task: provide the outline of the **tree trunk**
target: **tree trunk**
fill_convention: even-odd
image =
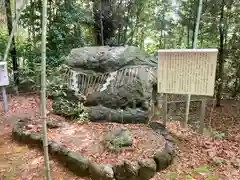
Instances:
[[[36,41],[35,26],[35,21],[34,23],[35,19],[34,21],[35,11],[35,1],[33,0],[30,1],[31,8],[30,17],[31,25],[30,29],[31,29],[32,40],[31,40],[33,43],[34,48],[36,44],[37,39]]]
[[[13,35],[12,43],[12,47],[10,52],[12,59],[13,72],[15,85],[18,86],[19,84],[18,66],[17,58],[16,45],[15,41],[15,37]],[[13,20],[11,10],[10,0],[5,0],[5,4],[7,19],[7,23],[9,35],[10,37],[13,28],[12,25],[12,18]]]
[[[218,108],[221,104],[221,97],[223,86],[223,80],[224,56],[224,23],[224,13],[225,1],[223,0],[222,1],[220,15],[219,29],[220,37],[220,41],[219,54],[218,63],[217,80],[220,80],[217,85],[216,101],[216,105]]]
[[[190,48],[190,26],[189,28],[190,24],[190,20],[189,23],[187,27],[187,47]]]
[[[73,4],[72,0],[65,0],[64,3],[65,7],[67,10],[71,9]]]
[[[50,165],[49,160],[48,149],[48,145],[47,126],[46,120],[47,118],[46,97],[46,40],[47,22],[47,0],[43,0],[42,3],[42,41],[41,48],[42,64],[41,69],[42,67],[41,74],[41,114],[43,122],[43,142],[44,156],[45,164],[46,178],[47,180],[51,180]]]
[[[181,48],[182,46],[181,47],[182,43],[182,40],[184,36],[182,36],[184,33],[184,27],[182,26],[180,34],[182,35],[179,36],[178,43],[178,47]]]
[[[100,6],[99,4],[100,8],[99,6],[100,12],[100,22],[101,36],[101,45],[104,46],[104,35],[103,31],[104,33],[103,20],[103,8],[101,0],[100,2]]]
[[[102,44],[106,45],[110,39],[114,36],[115,29],[114,22],[114,17],[112,9],[111,0],[97,0],[99,1],[94,1],[93,6],[94,22],[95,20],[94,27],[94,32],[96,39],[96,45],[100,45],[101,46]],[[101,11],[100,6],[101,4],[102,9]],[[102,42],[102,38],[104,42],[103,44]]]
[[[195,21],[193,25],[192,32],[192,43],[191,47],[194,48],[194,37],[195,33],[196,21]]]
[[[127,14],[124,18],[124,25],[123,38],[123,42],[121,42],[125,45],[127,42],[127,28],[128,30],[130,16],[131,8],[133,4],[131,1],[130,1],[127,6],[126,9],[127,7]]]

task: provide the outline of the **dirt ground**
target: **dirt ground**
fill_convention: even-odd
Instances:
[[[222,107],[214,109],[211,115],[211,123],[213,128],[216,129],[214,136],[209,136],[209,133],[205,133],[205,137],[194,132],[190,129],[182,129],[178,122],[169,122],[167,126],[177,140],[177,156],[173,165],[166,170],[156,175],[152,180],[178,179],[181,180],[191,179],[202,180],[239,180],[240,178],[240,124],[240,114],[238,110],[239,105],[234,101],[225,101]],[[8,97],[9,111],[5,114],[0,114],[0,136],[2,137],[0,140],[0,180],[44,180],[44,166],[43,153],[36,149],[31,149],[24,145],[14,142],[11,137],[11,131],[12,127],[20,117],[27,117],[35,120],[39,120],[39,108],[40,102],[38,97],[34,96],[22,96],[18,97]],[[55,160],[51,159],[52,175],[52,180],[63,180],[67,179],[72,180],[78,179],[79,180],[84,179],[75,176]],[[51,104],[48,100],[48,109],[51,113]],[[49,117],[63,119],[50,114]],[[4,112],[1,107],[0,112]],[[50,138],[52,134],[49,132]]]
[[[145,125],[136,125],[132,124],[126,125],[122,125],[115,123],[98,123],[78,124],[70,123],[61,128],[49,130],[49,138],[67,147],[70,147],[73,151],[78,152],[92,160],[98,163],[111,164],[115,164],[125,159],[130,160],[135,160],[141,158],[146,158],[152,156],[156,150],[162,150],[165,146],[165,139],[160,135],[156,133],[150,128]],[[101,142],[104,138],[110,131],[122,126],[125,127],[130,131],[132,138],[133,142],[132,146],[128,147],[122,147],[119,152],[112,152],[106,149]]]

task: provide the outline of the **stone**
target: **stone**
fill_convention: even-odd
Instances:
[[[158,150],[160,151],[156,151],[156,153],[154,155],[154,159],[157,165],[157,171],[163,170],[165,169],[171,164],[172,158],[170,154],[164,150]]]
[[[175,143],[175,139],[170,135],[169,134],[165,136],[165,139],[170,142],[173,143]]]
[[[128,176],[127,178],[126,169],[124,163],[125,162],[120,162],[122,163],[115,164],[113,167],[113,169],[116,180],[127,180]]]
[[[90,176],[92,180],[115,180],[114,175],[114,173],[112,167],[109,165],[103,165],[92,162],[90,162],[89,165],[89,170]]]
[[[31,132],[30,137],[31,143],[34,145],[42,146],[42,141],[43,139],[42,134],[35,132]]]
[[[168,153],[168,155],[169,153],[172,158],[170,159],[172,160],[174,156],[175,158],[175,144],[169,141],[167,141],[165,145],[164,151]]]
[[[13,137],[18,140],[21,141],[22,137],[22,128],[18,125],[20,124],[18,124],[14,126],[12,132]]]
[[[148,180],[152,178],[155,174],[157,169],[157,166],[154,160],[155,159],[145,159],[141,160],[138,162],[140,167],[139,172],[139,179],[142,180]]]
[[[34,125],[30,124],[25,127],[27,128],[25,129],[30,130],[34,128]]]
[[[86,158],[80,155],[79,154],[72,151],[70,151],[67,156],[66,159],[66,164],[67,164],[66,166],[76,174],[80,176],[85,176],[89,174],[89,160]]]
[[[58,154],[60,151],[60,147],[61,149],[60,145],[56,142],[52,140],[51,140],[48,142],[49,150],[52,154]]]
[[[66,165],[66,160],[68,157],[68,153],[71,151],[69,149],[62,146],[59,146],[59,149],[57,155],[58,153],[57,157],[62,163]]]
[[[113,109],[107,108],[101,105],[96,106],[88,107],[87,110],[89,120],[94,122],[101,121],[106,121],[120,123],[147,123],[148,121],[148,113],[149,112],[138,109],[134,109],[128,108],[124,110],[118,109],[117,110]],[[108,118],[111,117],[110,119]]]
[[[114,179],[114,173],[112,167],[110,165],[106,165],[103,167],[104,175],[104,176],[106,180],[110,180]]]
[[[73,68],[74,71],[81,72],[87,74],[106,73],[118,71],[118,82],[115,78],[111,81],[112,87],[108,86],[105,90],[101,91],[96,91],[92,92],[86,97],[85,106],[93,106],[102,105],[106,107],[114,109],[119,108],[123,108],[129,107],[131,108],[135,106],[142,109],[147,110],[145,103],[151,97],[152,89],[152,84],[149,78],[149,72],[143,67],[153,68],[157,68],[157,62],[155,57],[152,57],[138,47],[130,46],[124,47],[85,47],[73,49],[69,55],[68,61],[68,65]],[[138,73],[129,69],[134,66],[134,67],[138,66]],[[102,80],[101,84],[106,83],[106,77]],[[134,82],[129,80],[134,76]],[[82,80],[79,79],[81,85]],[[123,70],[119,71],[121,69],[126,69]]]
[[[159,134],[162,134],[160,133],[166,131],[166,127],[162,124],[157,122],[152,122],[151,121],[150,126],[154,131],[158,131]]]
[[[156,66],[157,64],[156,58],[152,57],[142,50],[140,48],[132,46],[118,47],[99,46],[95,46],[93,47],[84,47],[73,49],[71,51],[69,55],[68,62],[67,62],[70,67],[75,68],[80,68],[84,70],[91,70],[99,73],[100,71],[101,73],[112,72],[118,70],[123,67],[134,65],[141,65]]]
[[[130,131],[128,129],[124,127],[119,127],[121,128],[116,128],[112,130],[103,137],[103,141],[104,146],[110,150],[117,151],[121,149],[122,147],[131,146],[132,144],[132,139]]]
[[[94,92],[86,97],[86,101],[84,103],[85,106],[93,106],[102,105],[109,108],[114,109],[115,109],[119,108],[124,109],[127,107],[132,108],[136,105],[137,108],[141,108],[143,110],[147,110],[147,106],[146,108],[145,103],[151,96],[151,84],[143,84],[143,82],[139,80],[140,81],[133,82],[129,84],[127,82],[122,85],[117,87],[113,87],[113,91],[109,86],[106,90],[99,92]]]
[[[53,120],[48,120],[47,122],[47,126],[49,129],[53,129],[57,128],[62,127],[62,125],[59,121]]]
[[[140,167],[137,161],[133,161],[125,160],[124,163],[124,165],[126,173],[127,179],[132,180],[137,180],[137,179],[139,172]]]
[[[94,120],[104,120],[109,119],[105,112],[103,113],[97,109],[101,106],[117,110],[112,112],[114,118],[108,121],[121,122],[122,118],[119,108],[125,110],[128,108],[139,109],[135,111],[127,110],[126,119],[132,119],[126,121],[135,121],[135,119],[146,122],[148,118],[146,102],[151,98],[152,88],[152,83],[148,78],[148,71],[142,66],[146,66],[150,68],[157,68],[157,61],[155,57],[152,57],[138,47],[129,46],[123,47],[103,47],[85,47],[73,49],[69,55],[68,64],[73,70],[87,74],[106,73],[113,72],[125,68],[124,72],[121,76],[121,83],[112,88],[108,86],[104,91],[93,91],[92,93],[88,94],[84,102],[85,106],[89,107],[90,114],[89,117]],[[77,116],[82,113],[82,110],[75,109],[80,99],[74,95],[74,92],[70,90],[60,95],[54,95],[52,108],[55,114],[61,115],[66,117]],[[128,71],[129,67],[136,66],[141,67],[138,74],[134,74],[134,82],[129,83],[129,77],[133,72]],[[116,85],[116,78],[111,83]],[[80,78],[78,83],[82,84]]]
[[[31,137],[31,132],[27,131],[23,131],[22,134],[22,140],[26,142],[29,142]]]

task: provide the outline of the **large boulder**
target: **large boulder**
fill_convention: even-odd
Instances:
[[[139,65],[156,66],[156,61],[149,55],[145,52],[140,49],[141,48],[131,46],[119,47],[97,46],[95,47],[85,47],[73,49],[70,53],[68,60],[68,65],[73,68],[80,68],[83,70],[90,70],[92,71],[104,73],[111,72],[115,71],[127,66]]]
[[[155,59],[139,48],[131,46],[121,47],[113,47],[101,46],[99,47],[86,47],[74,49],[70,53],[68,62],[69,66],[71,66],[73,70],[82,72],[90,75],[94,72],[97,73],[108,73],[117,71],[118,72],[115,76],[111,81],[105,90],[95,91],[88,95],[86,99],[85,106],[93,106],[102,105],[106,107],[114,109],[121,108],[123,109],[127,107],[137,107],[146,110],[145,104],[151,98],[152,84],[152,76],[149,76],[150,72],[148,71],[154,71],[153,69],[157,67],[157,63]],[[103,84],[107,82],[107,75],[104,81],[100,82]],[[80,85],[86,83],[81,83],[82,79],[78,79]]]
[[[152,95],[152,76],[153,72],[157,66],[157,62],[155,58],[150,56],[139,48],[131,46],[121,47],[110,47],[105,46],[101,47],[86,47],[74,49],[71,52],[68,59],[68,64],[72,70],[85,73],[84,78],[80,78],[83,76],[76,76],[78,77],[77,81],[80,89],[86,89],[87,93],[84,91],[84,95],[87,95],[83,106],[88,107],[88,116],[89,120],[94,121],[104,120],[118,122],[146,122],[148,117],[148,103]],[[73,95],[74,98],[60,97],[54,98],[53,107],[55,113],[64,115],[68,117],[77,117],[82,113],[82,109],[76,108],[81,100],[77,98]],[[97,89],[89,93],[88,89],[96,86],[97,83]],[[92,76],[99,77],[93,80]],[[109,118],[109,114],[111,114],[111,118]],[[73,92],[66,94],[73,94]],[[99,78],[101,82],[98,82]]]
[[[109,108],[115,109],[120,108],[124,109],[127,107],[136,108],[136,107],[140,108],[144,110],[147,110],[146,102],[151,98],[151,83],[142,81],[139,79],[135,80],[137,81],[131,83],[127,83],[127,81],[121,85],[117,87],[113,87],[113,90],[109,85],[106,90],[99,92],[100,91],[91,93],[93,94],[88,95],[84,104],[86,106],[91,106],[102,105]]]

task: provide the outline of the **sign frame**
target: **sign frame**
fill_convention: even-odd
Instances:
[[[157,73],[158,89],[158,93],[171,94],[181,94],[185,95],[187,94],[209,96],[214,96],[214,91],[215,81],[217,61],[218,49],[162,49],[158,51],[158,64]]]

